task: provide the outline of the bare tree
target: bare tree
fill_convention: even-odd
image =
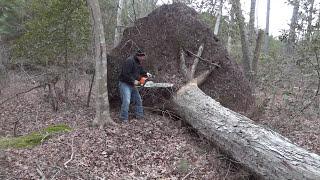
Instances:
[[[252,88],[255,88],[256,79],[258,68],[258,62],[260,54],[260,53],[262,42],[264,32],[261,30],[259,30],[257,38],[256,43],[255,49],[253,53],[252,63],[251,68],[252,66],[252,77],[251,81],[253,86],[255,86]]]
[[[118,3],[117,18],[117,22],[115,30],[114,45],[114,47],[118,45],[120,41],[122,32],[122,25],[123,27],[122,20],[122,15],[124,2],[123,0],[119,0]]]
[[[234,10],[231,6],[229,18],[228,35],[227,46],[227,49],[229,53],[231,52],[232,44],[231,45],[232,37],[232,33],[235,20],[234,14]]]
[[[224,2],[224,0],[220,0],[219,9],[215,24],[214,30],[214,34],[217,35],[218,35],[219,30],[221,21],[222,13],[223,6]]]
[[[292,3],[293,7],[294,5],[293,12],[291,20],[289,34],[287,48],[288,53],[291,53],[293,51],[293,47],[296,39],[296,31],[298,20],[298,14],[300,5],[299,0],[296,0],[292,1]]]
[[[255,32],[255,14],[256,4],[256,0],[251,0],[250,14],[249,25],[249,31],[248,35],[249,39],[250,48],[251,50],[254,44]]]
[[[237,23],[239,27],[240,35],[241,39],[242,51],[242,64],[243,68],[246,78],[250,80],[251,79],[250,76],[251,72],[250,71],[250,63],[249,48],[247,38],[247,34],[245,30],[245,24],[243,15],[241,9],[241,5],[239,0],[232,0],[232,6],[234,9]]]
[[[312,27],[312,22],[314,10],[314,0],[309,0],[310,6],[309,10],[308,11],[308,20],[307,18],[308,23],[307,30],[306,38],[309,42],[311,40],[310,35],[311,37]]]
[[[265,37],[265,50],[264,48],[265,54],[268,54],[269,48],[269,28],[270,12],[270,0],[268,0],[267,3],[267,11],[266,22]]]
[[[110,109],[108,97],[107,80],[107,62],[106,45],[103,26],[102,21],[99,2],[98,0],[87,0],[89,7],[91,11],[93,22],[94,36],[95,44],[94,42],[95,56],[96,68],[95,72],[96,82],[96,116],[93,122],[93,126],[99,126],[101,129],[105,125],[114,123],[110,115]]]

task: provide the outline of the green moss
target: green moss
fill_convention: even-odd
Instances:
[[[72,130],[70,127],[65,124],[56,124],[58,125],[49,126],[43,130],[45,131],[43,132],[53,133],[64,132],[68,132]]]
[[[64,124],[57,124],[59,125],[55,125],[49,126],[46,128],[39,132],[33,132],[27,135],[18,137],[2,138],[0,138],[0,149],[15,148],[26,148],[33,147],[41,143],[45,140],[49,139],[53,134],[64,132],[68,132],[72,129],[68,126]]]
[[[177,169],[180,173],[184,173],[188,172],[190,164],[188,160],[184,159],[182,159],[178,162]]]

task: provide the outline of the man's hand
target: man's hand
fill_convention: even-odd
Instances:
[[[146,74],[148,78],[151,78],[153,75],[151,73],[147,72],[147,74]]]
[[[134,85],[138,86],[139,84],[140,86],[140,82],[137,80],[135,80],[134,83]]]

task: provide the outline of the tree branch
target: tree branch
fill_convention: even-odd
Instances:
[[[199,61],[199,57],[201,57],[204,47],[204,44],[201,44],[198,50],[198,52],[196,58],[194,60],[193,64],[191,68],[191,79],[193,79],[196,71],[197,66]]]
[[[211,62],[210,60],[205,59],[201,57],[200,57],[189,50],[187,50],[185,51],[195,57],[199,58],[199,60],[201,60],[207,63],[216,67],[221,68],[221,66],[219,64]]]
[[[29,92],[35,89],[42,87],[44,85],[39,85],[37,86],[22,92],[20,92],[11,97],[8,98],[0,103],[0,105],[2,105],[8,101],[17,97],[22,94],[28,93]]]
[[[67,164],[73,160],[74,152],[74,136],[71,141],[72,141],[70,147],[71,145],[71,155],[69,160],[64,163],[65,168],[67,168]]]
[[[41,180],[46,180],[45,174],[42,172],[40,167],[37,163],[36,165],[37,166],[36,170],[40,176]]]
[[[185,59],[185,55],[183,49],[181,49],[180,52],[181,56],[180,54],[180,69],[185,78],[187,82],[191,80],[190,73],[186,65]]]
[[[194,83],[198,85],[199,86],[203,84],[207,79],[207,78],[211,73],[213,70],[214,69],[211,69],[207,70],[195,78],[190,81],[190,83]]]

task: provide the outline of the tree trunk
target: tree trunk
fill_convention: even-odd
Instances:
[[[255,31],[255,14],[256,4],[256,0],[251,0],[250,14],[249,25],[249,31],[248,35],[249,39],[249,45],[251,50],[249,51],[253,52],[254,41],[255,35],[256,34]]]
[[[220,1],[220,2],[218,15],[215,23],[214,31],[214,35],[218,35],[219,30],[221,21],[222,13],[223,4],[223,0]]]
[[[261,30],[259,30],[258,36],[256,41],[256,45],[253,55],[252,64],[251,68],[252,66],[252,77],[251,84],[253,85],[253,89],[255,89],[256,78],[257,74],[258,66],[258,62],[260,54],[261,47],[262,43],[262,39],[264,32]]]
[[[228,33],[227,47],[228,53],[231,53],[232,45],[232,34],[234,27],[235,18],[234,17],[234,8],[231,7],[229,18]]]
[[[312,26],[312,22],[314,7],[314,0],[310,0],[310,8],[308,13],[309,13],[308,17],[308,21],[307,32],[306,37],[307,41],[310,41],[311,40],[310,35],[311,37],[312,29],[313,29]]]
[[[64,76],[64,88],[65,98],[68,99],[68,93],[69,85],[70,83],[68,73],[69,75],[68,59],[68,47],[66,42],[65,45],[65,52],[64,56],[65,54],[64,61],[65,59],[64,66],[64,71],[65,69]]]
[[[243,14],[242,16],[240,1],[238,0],[232,0],[232,5],[234,9],[236,17],[237,22],[239,27],[241,39],[242,51],[242,64],[245,75],[248,80],[250,80],[251,69],[250,64],[249,48],[248,46],[247,35],[245,31],[245,24]]]
[[[120,41],[122,32],[122,25],[123,27],[122,20],[122,15],[124,2],[123,0],[119,0],[117,14],[117,22],[115,30],[114,43],[114,47],[118,45]]]
[[[140,17],[144,17],[147,16],[150,12],[156,8],[156,5],[158,0],[145,0],[141,2],[142,8],[141,6],[142,10],[141,15]]]
[[[299,8],[300,4],[299,5],[299,0],[295,0],[293,3],[294,9],[293,7],[293,12],[291,20],[289,34],[287,47],[287,51],[288,53],[292,53],[294,48],[294,44],[296,39],[296,31],[295,31],[297,27],[298,17]]]
[[[270,129],[266,129],[256,124],[251,120],[220,105],[221,104],[208,96],[198,88],[197,83],[191,82],[181,88],[173,99],[177,113],[181,116],[195,129],[209,140],[213,142],[220,148],[233,158],[262,178],[269,179],[320,179],[320,158],[317,154],[311,153],[295,145],[286,138]]]
[[[199,133],[217,145],[224,152],[262,178],[267,179],[320,179],[320,158],[317,154],[311,153],[295,145],[286,138],[270,129],[266,129],[256,124],[248,118],[220,105],[220,103],[216,101],[202,91],[197,87],[204,83],[214,70],[212,67],[205,71],[195,78],[190,70],[186,66],[183,53],[181,53],[181,61],[180,70],[185,69],[186,73],[182,74],[188,83],[180,88],[172,98],[170,104],[172,109],[176,112]],[[200,45],[198,52],[199,57],[201,57],[203,45]],[[197,60],[195,59],[192,65],[192,69],[197,67]],[[262,37],[263,32],[260,32],[260,40]],[[186,74],[191,72],[191,75]]]
[[[267,5],[267,11],[266,22],[265,37],[265,47],[264,51],[266,55],[268,55],[269,49],[269,27],[270,11],[270,0],[268,0]]]
[[[93,25],[94,30],[95,48],[95,59],[96,67],[95,71],[96,83],[96,116],[93,122],[93,126],[98,126],[101,128],[107,124],[113,124],[113,120],[112,120],[110,115],[108,95],[107,82],[107,62],[106,45],[103,26],[102,24],[100,8],[98,0],[87,0],[90,9],[92,13]]]

